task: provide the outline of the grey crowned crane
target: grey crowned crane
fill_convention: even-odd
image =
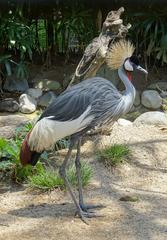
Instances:
[[[41,153],[46,150],[51,149],[57,141],[67,136],[70,136],[70,144],[68,152],[60,169],[60,174],[63,179],[70,194],[76,206],[78,215],[79,215],[83,221],[86,217],[93,217],[95,214],[87,210],[94,206],[85,206],[83,199],[80,166],[80,149],[82,136],[89,130],[98,127],[110,124],[117,120],[122,115],[128,112],[132,107],[135,97],[135,89],[131,82],[131,75],[134,70],[137,69],[147,74],[146,70],[139,66],[139,62],[137,57],[132,55],[134,51],[134,47],[129,41],[121,40],[113,45],[108,54],[107,61],[108,66],[112,69],[118,69],[118,74],[125,87],[125,91],[121,94],[110,81],[100,77],[94,77],[83,81],[69,88],[59,95],[43,113],[32,129],[25,138],[22,144],[20,155],[21,163],[24,165],[28,164],[35,165]],[[79,199],[79,203],[77,200],[66,175],[66,167],[71,155],[72,150],[75,144],[77,144],[77,150],[75,162],[78,181]]]

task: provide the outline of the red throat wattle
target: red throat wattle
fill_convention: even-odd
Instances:
[[[133,80],[132,79],[132,75],[130,71],[126,71],[126,73],[128,77],[129,81]]]

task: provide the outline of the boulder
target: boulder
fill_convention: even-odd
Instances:
[[[8,138],[12,138],[15,134],[15,129],[21,125],[23,124],[24,125],[27,121],[28,123],[28,119],[24,116],[16,115],[6,115],[4,116],[0,116],[0,137]]]
[[[22,94],[19,99],[20,105],[20,112],[25,113],[31,113],[35,111],[37,106],[37,101],[33,98],[30,96],[26,94]]]
[[[0,105],[0,112],[17,112],[19,109],[19,105],[17,101],[16,101],[12,98],[8,98],[1,100]]]
[[[11,125],[18,126],[18,125],[26,123],[28,120],[25,116],[17,115],[3,115],[5,116],[0,116],[0,127],[8,126]]]
[[[153,83],[148,86],[147,89],[153,90],[157,90],[162,89],[160,90],[166,91],[167,89],[167,82],[155,82],[157,83]]]
[[[131,121],[121,118],[120,119],[119,118],[117,122],[118,124],[118,125],[122,126],[126,126],[133,125],[133,123]]]
[[[162,104],[162,99],[157,91],[153,90],[147,90],[143,92],[142,95],[141,99],[142,105],[146,107],[147,108],[151,109],[155,109],[155,110],[160,108]]]
[[[37,99],[42,96],[42,90],[38,88],[29,88],[25,93],[32,97],[32,98]]]
[[[151,125],[167,125],[167,115],[165,113],[157,111],[152,111],[154,112],[147,112],[142,114],[137,118],[136,119],[133,124],[136,125],[144,124]]]
[[[23,78],[23,79],[18,78],[14,75],[10,75],[12,76],[8,76],[6,79],[3,89],[8,91],[11,92],[16,92],[14,91],[20,92],[24,92],[29,88],[27,79]]]
[[[2,138],[9,139],[14,137],[15,135],[15,130],[16,128],[13,124],[12,126],[8,126],[0,127],[0,138]]]
[[[139,106],[141,102],[141,99],[140,92],[136,90],[136,95],[135,99],[134,104],[135,107]]]
[[[38,102],[38,106],[45,107],[47,107],[56,97],[56,95],[52,92],[50,91],[44,94],[44,95],[39,98]]]
[[[59,82],[47,79],[40,79],[42,80],[38,80],[34,83],[34,87],[37,88],[41,89],[45,91],[50,91],[50,90],[54,91],[60,89],[61,87],[60,83]]]

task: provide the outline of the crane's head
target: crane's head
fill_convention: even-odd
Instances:
[[[121,40],[113,44],[107,54],[106,59],[107,65],[108,65],[110,69],[115,70],[113,69],[118,69],[121,67],[123,67],[126,72],[129,77],[133,71],[137,69],[138,70],[146,74],[147,74],[147,71],[139,65],[139,58],[138,60],[137,56],[133,55],[133,53],[135,49],[133,44],[129,41],[123,40]]]
[[[139,60],[137,56],[133,55],[132,56],[126,59],[125,60],[123,64],[124,69],[128,72],[133,72],[134,70],[138,70],[146,74],[148,74],[147,70],[146,70],[139,65]]]

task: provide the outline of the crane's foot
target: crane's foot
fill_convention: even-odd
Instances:
[[[91,212],[86,212],[80,209],[80,210],[75,213],[75,216],[79,216],[84,223],[88,224],[88,223],[86,219],[89,218],[99,217],[103,217],[103,215],[102,214],[98,214]]]
[[[86,205],[80,204],[81,209],[85,212],[92,212],[88,210],[99,209],[107,207],[106,206],[102,204],[94,205]]]

